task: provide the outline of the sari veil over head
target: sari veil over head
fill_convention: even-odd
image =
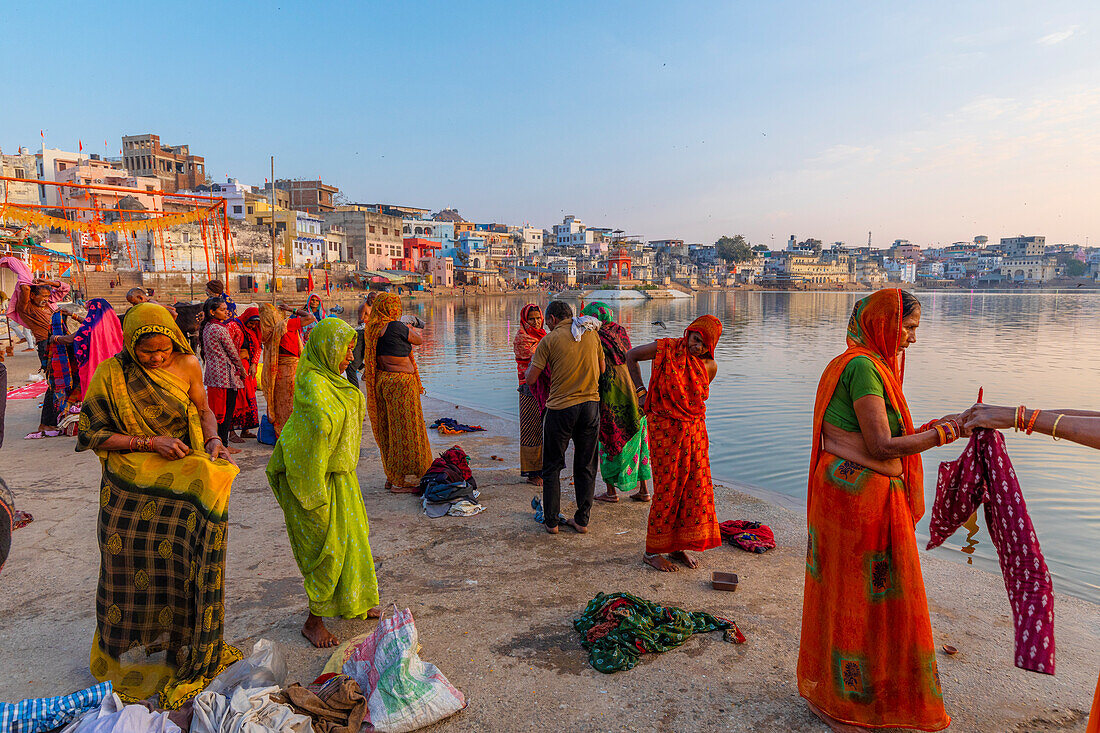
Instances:
[[[901,348],[903,307],[901,289],[882,289],[856,302],[849,320],[846,334],[847,350],[831,361],[824,371],[817,391],[814,412],[811,466],[815,463],[822,444],[821,435],[824,415],[845,367],[856,356],[869,356],[882,380],[889,403],[898,414],[904,434],[913,434],[914,427],[910,411],[902,390],[905,354]],[[913,523],[920,519],[924,512],[923,466],[920,454],[902,457],[905,485]],[[813,485],[811,478],[808,497],[811,502]]]
[[[99,681],[112,680],[115,691],[129,703],[158,695],[160,707],[177,708],[200,691],[229,664],[241,658],[240,652],[222,640],[224,618],[223,589],[230,488],[239,468],[224,460],[212,461],[204,451],[201,423],[186,382],[165,368],[144,368],[134,352],[141,337],[152,334],[167,336],[177,354],[194,355],[186,339],[164,306],[145,302],[128,311],[124,329],[125,351],[99,364],[92,378],[80,413],[77,450],[94,450],[103,466],[97,534],[101,553],[101,567],[96,597],[96,626],[90,658],[90,670]],[[154,452],[122,451],[103,447],[108,439],[116,435],[143,437],[170,436],[185,441],[191,454],[171,461]]]
[[[825,450],[822,439],[824,416],[846,367],[857,357],[866,357],[880,378],[888,409],[895,411],[902,434],[914,434],[912,418],[901,388],[905,357],[901,354],[903,309],[902,290],[884,288],[856,302],[847,329],[847,349],[825,367],[815,402],[807,498],[807,547],[801,635],[797,673],[799,694],[830,716],[844,723],[868,727],[940,730],[951,724],[945,709],[914,527],[924,510],[923,471],[919,453],[902,457],[903,476],[889,476]]]
[[[364,329],[364,363],[362,377],[366,395],[367,411],[377,438],[378,410],[376,387],[377,363],[377,347],[378,341],[390,323],[401,318],[403,309],[400,297],[392,293],[380,292],[374,301],[370,315]],[[412,362],[416,380],[421,392],[423,391],[418,369],[414,355],[410,353],[408,357]]]
[[[362,432],[364,396],[344,375],[339,365],[356,339],[356,330],[338,318],[325,318],[313,328],[298,365],[294,395],[294,408],[280,435],[267,467],[267,478],[286,518],[286,527],[296,561],[302,573],[311,613],[324,617],[365,618],[378,602],[377,582],[369,546],[368,522],[356,473]]]

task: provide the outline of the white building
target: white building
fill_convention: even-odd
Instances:
[[[455,241],[455,231],[454,222],[438,221],[427,219],[404,219],[402,223],[402,235],[406,238],[412,237],[439,238],[444,240]]]
[[[513,231],[521,236],[522,240],[518,254],[525,258],[535,254],[543,249],[544,243],[544,230],[527,225],[520,227],[514,227]]]
[[[325,262],[327,243],[323,232],[324,220],[315,217],[303,212],[297,211],[296,216],[295,234],[292,243],[292,265],[298,267],[307,265],[314,265]]]
[[[38,169],[37,176],[40,180],[60,182],[59,173],[79,164],[79,162],[87,157],[83,154],[69,152],[58,149],[51,149],[43,147],[37,158]],[[61,192],[58,186],[44,186],[40,185],[38,193],[41,204],[50,207],[61,207]]]
[[[553,227],[555,245],[559,247],[576,246],[583,246],[589,249],[589,253],[597,256],[600,252],[597,243],[597,233],[578,220],[572,215],[568,215],[564,219],[562,224]]]
[[[227,212],[230,218],[241,220],[246,219],[246,193],[252,191],[252,187],[241,183],[236,179],[228,177],[225,183],[212,183],[209,191],[182,190],[177,193],[226,199]]]

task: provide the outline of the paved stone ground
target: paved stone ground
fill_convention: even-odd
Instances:
[[[753,518],[772,525],[780,548],[757,556],[726,546],[705,553],[701,571],[661,574],[642,566],[647,507],[629,502],[595,506],[590,534],[545,535],[528,507],[534,491],[518,478],[516,426],[510,421],[426,398],[425,417],[451,416],[484,425],[489,431],[458,440],[432,436],[437,452],[458,441],[471,455],[487,511],[471,518],[426,519],[413,497],[385,493],[377,452],[367,428],[359,470],[384,602],[413,609],[425,659],[434,662],[469,699],[468,709],[433,727],[432,731],[613,730],[708,731],[822,731],[797,695],[795,679],[803,577],[804,517],[724,485],[715,489],[720,518]],[[0,701],[65,693],[94,682],[87,669],[98,561],[95,527],[100,469],[95,456],[74,453],[72,438],[25,443],[20,438],[38,423],[34,402],[13,400],[8,406],[6,443],[0,453],[0,473],[15,492],[18,507],[33,512],[36,521],[15,533],[13,551],[0,581]],[[1058,676],[1022,672],[1012,665],[1012,627],[1003,583],[999,576],[922,552],[935,638],[960,648],[958,655],[939,659],[946,704],[956,730],[971,733],[1018,731],[1083,731],[1100,663],[1100,607],[1060,595],[1057,608]],[[251,443],[239,457],[243,470],[234,487],[226,587],[226,639],[247,649],[260,637],[276,640],[287,653],[292,680],[311,681],[324,667],[329,653],[311,648],[299,634],[307,603],[278,508],[263,474],[269,449]],[[631,671],[605,676],[590,667],[570,622],[597,592],[626,591],[660,602],[733,617],[749,639],[743,646],[727,644],[718,633],[693,638],[677,650],[647,658]],[[735,594],[709,588],[711,570],[736,571],[742,582]],[[371,629],[373,621],[336,621],[332,627],[342,638]],[[16,358],[12,376],[25,376],[24,360]]]

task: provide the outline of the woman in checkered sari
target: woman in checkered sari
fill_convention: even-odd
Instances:
[[[101,568],[96,597],[96,627],[90,658],[91,673],[100,681],[111,680],[117,693],[128,702],[157,696],[160,707],[177,708],[200,691],[229,664],[241,658],[241,652],[223,642],[223,588],[227,535],[227,509],[231,484],[238,471],[218,437],[215,419],[207,404],[200,365],[179,328],[163,306],[145,302],[128,311],[124,331],[125,351],[101,363],[92,377],[80,414],[77,450],[95,450],[103,466],[98,524]]]

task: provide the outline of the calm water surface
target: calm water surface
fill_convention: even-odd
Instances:
[[[725,328],[716,356],[720,368],[707,406],[712,460],[715,477],[735,479],[798,499],[805,497],[812,411],[817,382],[826,363],[844,349],[845,326],[857,293],[701,293],[695,299],[618,304],[617,315],[636,345],[660,337],[677,336],[698,314],[711,313],[721,318]],[[986,402],[1047,407],[1080,407],[1100,410],[1096,360],[1100,353],[1100,294],[924,294],[919,342],[908,350],[905,390],[916,424],[969,407],[984,384]],[[1100,543],[1100,452],[1037,435],[1027,438],[1007,432],[1007,444],[1057,589],[1100,603],[1100,576],[1095,559]],[[494,412],[517,415],[516,372],[511,346],[523,298],[500,298],[441,300],[410,305],[428,324],[418,363],[427,389],[435,395]],[[985,528],[960,529],[942,553],[996,569],[996,556]],[[960,443],[925,453],[927,507],[931,508],[938,462],[957,458]],[[927,532],[927,516],[918,531]]]

